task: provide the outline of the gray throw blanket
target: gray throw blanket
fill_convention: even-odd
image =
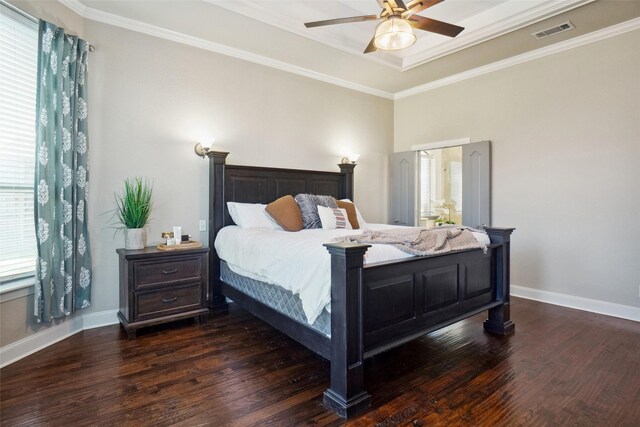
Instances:
[[[477,241],[470,230],[459,226],[449,227],[445,226],[430,229],[410,227],[377,231],[371,230],[365,230],[362,234],[339,237],[332,241],[337,242],[349,242],[367,244],[389,244],[408,254],[420,256],[440,254],[460,250],[479,248],[486,252],[486,246]]]

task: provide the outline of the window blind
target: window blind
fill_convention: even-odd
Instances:
[[[452,201],[455,203],[455,208],[456,212],[462,212],[462,163],[453,161],[449,164],[450,174],[451,191],[450,193]]]
[[[5,282],[31,274],[35,271],[36,249],[33,202],[35,147],[35,124],[38,34],[37,24],[4,5],[0,3],[0,234],[0,283]]]
[[[424,151],[420,153],[420,195],[421,217],[433,215],[432,202],[434,198],[432,186],[433,157]]]

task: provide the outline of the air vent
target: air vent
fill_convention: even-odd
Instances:
[[[571,22],[566,22],[557,26],[550,28],[544,30],[533,34],[532,35],[538,39],[546,38],[546,37],[563,32],[570,30],[575,28]]]

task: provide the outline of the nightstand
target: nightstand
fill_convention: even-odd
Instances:
[[[132,250],[118,249],[119,261],[120,305],[118,317],[129,338],[135,338],[137,329],[149,326],[185,318],[194,317],[197,322],[206,320],[207,311],[206,304],[206,292],[208,280],[208,248],[202,248],[185,250],[161,251],[154,247],[148,247],[141,250]]]

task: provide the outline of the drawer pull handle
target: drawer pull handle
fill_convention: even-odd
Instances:
[[[162,301],[164,303],[170,303],[174,302],[179,298],[176,296],[172,298],[163,298]]]
[[[175,269],[171,270],[162,270],[162,274],[166,275],[173,274],[179,271],[177,270],[179,269]]]

